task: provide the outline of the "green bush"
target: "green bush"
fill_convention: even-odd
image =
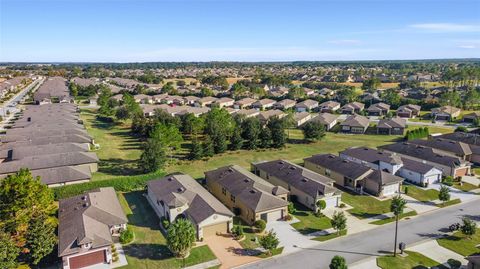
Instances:
[[[296,210],[293,203],[291,201],[288,205],[288,213],[291,214],[295,214]]]
[[[460,261],[453,259],[448,259],[447,262],[451,269],[456,269],[460,268],[462,264],[461,263]]]
[[[406,186],[404,188],[404,192],[407,196],[408,194],[409,188],[410,187]]]
[[[266,227],[266,222],[264,220],[260,219],[256,221],[255,220],[254,226],[257,228],[260,233],[264,231]]]
[[[155,173],[117,178],[106,180],[92,181],[84,183],[68,185],[54,188],[53,189],[56,200],[62,199],[70,197],[84,193],[84,192],[103,187],[114,187],[115,191],[126,192],[137,190],[142,190],[146,187],[146,182],[153,179],[164,176],[165,172],[155,172]]]
[[[453,184],[454,179],[453,178],[452,176],[449,176],[445,177],[442,181],[443,184],[448,186],[452,186]]]
[[[134,237],[134,233],[128,227],[127,229],[122,232],[121,231],[120,237],[119,239],[122,244],[127,244],[133,241]]]
[[[241,238],[244,234],[244,232],[242,226],[237,225],[232,228],[232,232],[235,236],[237,238]]]
[[[164,217],[161,218],[161,223],[164,229],[168,229],[168,228],[170,224],[169,220]]]

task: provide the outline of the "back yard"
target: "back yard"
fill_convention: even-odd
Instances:
[[[164,269],[183,268],[183,261],[179,259],[173,258],[166,245],[166,240],[159,228],[159,220],[141,192],[132,192],[128,193],[118,193],[120,202],[128,218],[129,226],[133,231],[135,235],[135,240],[129,244],[124,246],[124,250],[127,257],[128,265],[121,268],[124,269],[160,268]],[[216,258],[207,245],[193,248],[189,257],[185,259],[185,266],[190,266],[212,260]]]

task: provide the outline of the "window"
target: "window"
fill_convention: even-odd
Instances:
[[[226,195],[226,189],[224,188],[222,188],[222,194],[225,195]]]
[[[235,202],[235,196],[231,195],[231,197],[230,197],[232,202],[236,203]]]
[[[327,176],[331,176],[331,170],[330,169],[326,169],[325,171],[325,175]]]

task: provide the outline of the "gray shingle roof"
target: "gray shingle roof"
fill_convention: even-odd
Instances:
[[[389,128],[387,129],[396,128],[405,128],[406,124],[406,120],[402,118],[394,117],[396,118],[386,119],[380,119],[377,125],[377,128]]]
[[[366,117],[359,115],[350,115],[352,116],[348,116],[345,121],[344,121],[339,125],[344,126],[358,127],[367,128],[369,125],[369,119]]]
[[[371,148],[367,147],[352,147],[340,152],[340,153],[371,163],[379,165],[380,161],[391,164],[403,164],[400,156],[393,153],[385,152]]]
[[[472,154],[472,151],[469,145],[465,143],[457,141],[444,139],[440,138],[431,138],[433,139],[423,140],[420,139],[408,141],[408,143],[419,145],[436,149],[456,154],[463,156]]]
[[[305,158],[304,160],[320,166],[345,176],[352,179],[356,179],[366,175],[373,170],[364,165],[356,163],[351,161],[345,160],[335,155],[331,154],[318,154],[311,157]]]

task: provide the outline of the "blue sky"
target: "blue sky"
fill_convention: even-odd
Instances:
[[[66,61],[121,62],[154,61],[280,61],[303,60],[370,60],[393,59],[469,58],[480,58],[480,0],[342,0],[317,1],[293,0],[174,0],[168,1],[156,0],[0,0],[0,61]]]

